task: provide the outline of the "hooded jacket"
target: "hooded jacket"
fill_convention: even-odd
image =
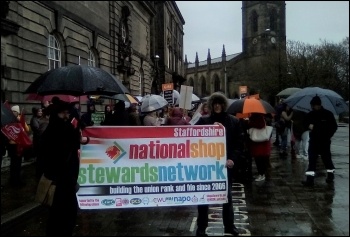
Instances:
[[[184,114],[179,107],[176,107],[172,109],[172,111],[171,118],[170,116],[167,120],[167,124],[170,125],[189,125],[191,124],[184,119]]]
[[[237,118],[227,113],[226,111],[228,107],[228,103],[227,99],[225,95],[219,92],[214,92],[209,98],[207,102],[210,113],[211,115],[203,116],[199,119],[195,125],[208,125],[213,124],[216,122],[220,122],[225,127],[226,135],[226,143],[227,159],[232,159],[235,163],[243,153],[243,139],[244,135],[243,130],[239,121]],[[219,102],[223,108],[222,112],[218,114],[214,112],[213,105],[215,102]]]

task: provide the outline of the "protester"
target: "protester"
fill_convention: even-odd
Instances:
[[[33,107],[32,110],[32,117],[30,121],[30,126],[32,133],[33,137],[32,138],[33,145],[32,149],[33,153],[32,155],[36,158],[37,158],[39,146],[39,121],[42,116],[42,110],[41,108]]]
[[[271,152],[271,145],[270,140],[261,142],[255,142],[251,140],[250,140],[249,144],[249,148],[251,156],[252,157],[254,158],[258,172],[258,175],[255,181],[260,182],[260,181],[264,181],[266,177],[267,165],[268,164]],[[265,119],[264,114],[254,113],[253,112],[249,118],[249,122],[248,124],[249,128],[254,128],[261,129],[267,126],[267,123]]]
[[[155,111],[151,112],[148,112],[144,118],[143,121],[144,126],[160,126],[162,121],[161,119],[157,117],[157,112]],[[154,108],[153,107],[149,107],[149,110],[154,110]]]
[[[327,175],[326,182],[331,184],[334,180],[334,174],[335,168],[332,159],[330,145],[331,147],[331,139],[335,133],[338,127],[337,123],[333,114],[328,110],[323,107],[320,97],[316,96],[311,99],[310,103],[313,110],[307,114],[307,125],[310,131],[309,148],[308,153],[309,159],[309,163],[308,168],[306,172],[306,181],[302,181],[302,184],[306,186],[313,186],[316,167],[318,155],[320,155],[327,171]]]
[[[309,136],[309,131],[306,122],[306,117],[307,113],[301,111],[295,110],[293,113],[292,122],[293,120],[292,129],[292,134],[295,140],[294,148],[296,156],[297,159],[301,159],[308,160],[308,156]]]
[[[95,106],[94,102],[90,100],[87,104],[87,112],[82,115],[81,118],[81,122],[83,127],[93,126],[94,125],[94,121],[92,119],[92,114],[96,112],[95,107]]]
[[[202,116],[207,115],[209,114],[209,110],[207,102],[203,102],[205,103],[202,103],[201,107],[200,112]]]
[[[10,156],[10,185],[17,186],[22,186],[26,184],[21,180],[21,169],[22,163],[23,151],[20,151],[20,147],[17,146],[19,146],[14,140],[10,140],[7,147],[8,153],[9,158]],[[17,105],[15,105],[10,108],[15,116],[20,122],[21,116],[20,111],[20,107]],[[28,125],[25,123],[23,129],[24,127],[25,132],[29,133],[30,130]]]
[[[44,149],[42,148],[43,138],[42,136],[47,127],[49,123],[50,113],[49,108],[48,110],[47,108],[42,110],[43,112],[42,116],[39,120],[38,137],[38,153],[36,161],[36,178],[39,180],[41,177],[43,173],[44,160],[45,158],[43,152]]]
[[[232,170],[235,160],[242,154],[243,148],[243,132],[238,119],[233,116],[228,114],[226,111],[228,104],[227,98],[221,93],[216,92],[211,95],[208,100],[208,105],[210,116],[202,116],[195,125],[204,125],[217,124],[225,127],[226,135],[226,149],[227,157],[226,166],[228,169],[228,203],[223,204],[223,208],[222,212],[224,228],[225,233],[229,233],[235,236],[240,235],[234,224],[234,214],[232,202]],[[196,236],[207,236],[206,229],[208,226],[208,213],[209,205],[198,205],[198,212],[197,227]]]
[[[292,124],[291,119],[293,115],[293,111],[287,104],[283,103],[283,108],[279,122],[280,130],[278,130],[279,134],[281,138],[280,149],[279,151],[280,155],[284,156],[288,155],[288,148],[292,147],[291,146],[291,122]]]
[[[279,147],[280,145],[280,133],[277,132],[279,123],[278,122],[280,121],[282,110],[283,112],[283,103],[284,99],[281,98],[278,103],[275,107],[275,109],[276,113],[274,117],[276,132],[275,136],[275,140],[273,144],[275,146]]]
[[[167,125],[190,125],[190,123],[184,118],[184,114],[182,109],[178,107],[176,107],[172,109],[171,115],[167,120]]]
[[[51,180],[56,184],[56,188],[52,205],[50,208],[47,223],[46,236],[72,236],[76,221],[78,206],[76,195],[76,191],[79,167],[78,149],[80,148],[80,135],[79,130],[74,128],[69,118],[70,107],[68,103],[61,101],[55,107],[50,116],[49,123],[42,136],[42,145],[44,161],[44,173],[45,177]]]
[[[125,106],[125,102],[121,100],[120,100],[114,105],[114,109],[112,117],[112,125],[117,126],[128,126],[129,122],[128,121],[128,113],[126,110]]]
[[[113,115],[111,105],[105,105],[104,114],[104,118],[102,122],[101,120],[101,125],[105,126],[109,126],[113,125]]]
[[[129,108],[128,109],[128,117],[129,125],[132,126],[141,126],[141,122],[140,117],[139,115],[137,106],[135,104],[131,104]]]

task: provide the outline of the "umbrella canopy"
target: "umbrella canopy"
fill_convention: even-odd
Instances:
[[[7,106],[2,103],[1,104],[1,128],[6,125],[9,124],[19,122],[15,115],[13,113]]]
[[[33,93],[41,95],[63,94],[79,96],[82,95],[113,95],[121,93],[129,93],[128,89],[123,85],[121,81],[106,71],[100,68],[78,65],[70,66],[57,68],[49,71],[40,76],[32,83],[30,85],[24,93]]]
[[[288,97],[293,94],[303,89],[295,87],[289,87],[291,88],[287,88],[279,92],[276,96],[283,97],[287,98]]]
[[[192,93],[191,102],[193,104],[197,103],[201,103],[201,99],[196,95]],[[180,96],[179,97],[176,101],[175,105],[178,105],[179,104],[179,100]]]
[[[36,94],[29,94],[26,99],[27,100],[42,101],[51,101],[53,97],[58,97],[60,100],[71,103],[76,102],[84,102],[88,100],[88,97],[85,95],[81,96],[63,95],[56,94],[54,95],[44,95],[44,96]]]
[[[267,102],[261,99],[251,98],[245,97],[245,98],[234,101],[227,109],[227,113],[231,114],[235,114],[240,113],[240,114],[259,113],[267,114],[270,113],[275,113],[275,111],[273,107]]]
[[[135,97],[138,101],[140,104],[143,97],[141,96],[135,96]]]
[[[131,104],[137,104],[140,102],[131,95],[129,94],[115,94],[117,95],[109,96],[99,96],[102,98],[106,98],[114,100],[121,100],[127,102]]]
[[[328,89],[324,89],[319,87],[307,87],[294,94],[290,96],[286,99],[284,101],[287,105],[293,109],[309,113],[312,109],[310,103],[311,99],[316,95],[320,97],[322,104],[324,108],[330,111],[334,114],[339,114],[343,112],[349,111],[348,106],[345,101],[340,95],[333,91]]]
[[[164,107],[168,105],[168,103],[162,96],[158,95],[147,95],[143,98],[141,108],[141,112],[151,112],[162,109]]]

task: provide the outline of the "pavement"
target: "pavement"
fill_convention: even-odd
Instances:
[[[290,155],[284,159],[279,156],[277,148],[273,146],[271,158],[271,166],[265,182],[238,182],[233,184],[233,200],[235,212],[235,223],[242,236],[260,235],[307,236],[349,236],[349,133],[348,124],[339,124],[339,128],[332,141],[332,154],[336,169],[334,184],[325,184],[326,172],[320,158],[318,163],[314,187],[303,187],[300,182],[304,177],[304,173],[307,167],[307,162],[302,159],[291,159]],[[149,235],[156,236],[184,236],[195,235],[197,212],[196,206],[181,206],[179,207],[145,208],[134,208],[99,210],[79,210],[74,236],[116,236],[120,235],[127,236]],[[8,184],[9,170],[9,159],[5,156],[1,172],[1,183],[3,187],[1,191],[1,235],[14,236],[45,236],[45,226],[48,210],[33,201],[38,181],[35,177],[35,161],[27,161],[22,163],[22,177],[26,185],[22,187],[12,187]],[[221,207],[216,205],[210,207],[208,235],[223,235],[221,212]],[[253,173],[257,172],[253,161]]]

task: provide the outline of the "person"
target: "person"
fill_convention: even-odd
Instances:
[[[128,114],[125,107],[125,102],[121,100],[120,100],[114,105],[114,109],[112,117],[112,125],[117,126],[128,126],[129,122],[128,121]]]
[[[147,109],[152,112],[147,112],[146,115],[143,120],[143,125],[146,126],[161,126],[162,121],[161,119],[157,117],[157,112],[154,107],[152,107],[152,106]]]
[[[292,129],[292,133],[294,137],[295,141],[294,148],[296,156],[297,159],[301,159],[308,160],[309,131],[306,124],[306,115],[308,114],[302,111],[295,110],[293,113],[292,121],[293,121]]]
[[[293,115],[293,111],[287,104],[283,103],[283,108],[279,122],[280,126],[280,130],[278,131],[281,138],[281,141],[280,148],[279,152],[281,156],[285,156],[289,154],[288,153],[287,151],[290,146],[291,140],[291,129],[292,123],[291,119]]]
[[[102,122],[101,120],[101,125],[105,126],[109,126],[112,125],[113,117],[113,115],[111,105],[105,105],[104,114],[104,118]]]
[[[234,215],[232,203],[232,195],[231,191],[232,187],[232,170],[235,161],[242,152],[243,150],[243,131],[238,119],[226,112],[228,101],[224,94],[215,91],[208,99],[208,110],[209,114],[200,118],[194,125],[204,125],[217,124],[225,127],[226,135],[226,147],[227,157],[226,166],[228,169],[228,203],[223,204],[222,214],[225,233],[229,233],[235,236],[240,235],[234,224]],[[205,231],[208,226],[208,213],[209,205],[198,205],[198,214],[196,236],[207,236]]]
[[[32,117],[30,121],[30,127],[33,135],[32,139],[33,145],[33,155],[36,159],[39,151],[38,149],[39,137],[39,121],[42,116],[42,110],[41,108],[33,107],[32,110]]]
[[[320,155],[327,171],[327,175],[326,182],[330,183],[334,182],[334,174],[335,168],[332,159],[330,145],[331,147],[331,139],[337,130],[338,126],[335,118],[333,114],[328,110],[323,107],[320,97],[316,95],[316,96],[311,99],[310,103],[312,110],[307,115],[307,125],[310,131],[309,138],[309,147],[308,151],[309,161],[308,168],[306,172],[306,180],[301,182],[304,186],[314,186],[314,179],[318,155]]]
[[[76,195],[76,191],[79,168],[79,163],[78,150],[80,147],[80,135],[79,130],[74,127],[69,118],[70,105],[67,102],[61,101],[56,104],[55,108],[51,111],[48,125],[42,136],[42,148],[44,160],[43,173],[46,178],[51,180],[56,184],[56,188],[52,205],[49,210],[49,214],[46,229],[46,236],[72,236],[76,221],[78,206]]]
[[[258,172],[258,175],[255,181],[260,182],[260,181],[264,181],[266,177],[265,177],[267,169],[267,164],[269,163],[269,159],[271,154],[271,147],[270,140],[261,142],[255,142],[251,140],[250,140],[249,144],[249,148],[251,156],[252,157],[254,158]],[[263,114],[256,113],[252,113],[250,117],[249,118],[248,127],[250,128],[254,128],[261,129],[265,127],[266,127],[267,123]]]
[[[203,102],[205,103],[202,103],[200,110],[200,112],[202,116],[210,114],[209,113],[209,111],[207,102]]]
[[[166,124],[167,125],[190,125],[190,123],[184,118],[184,114],[182,109],[178,107],[175,107],[172,109],[171,116],[167,119]]]
[[[9,158],[10,156],[10,185],[15,186],[24,186],[25,184],[21,179],[21,172],[22,160],[23,152],[19,151],[19,148],[17,143],[13,140],[9,140],[9,142],[7,147],[8,153]],[[20,111],[20,107],[17,105],[15,105],[10,108],[15,116],[20,121],[21,116]],[[24,127],[25,132],[29,133],[30,130],[28,125],[25,123],[23,129]]]
[[[281,114],[283,110],[283,103],[284,99],[282,98],[281,98],[278,103],[275,107],[275,109],[276,113],[274,117],[276,132],[275,136],[275,140],[273,144],[275,146],[279,147],[280,145],[280,135],[277,131],[279,122],[281,117]]]
[[[36,177],[39,181],[43,173],[43,164],[45,157],[43,156],[42,141],[43,143],[42,135],[46,129],[49,123],[50,113],[49,109],[48,108],[42,109],[43,113],[41,118],[39,119],[38,136],[38,151],[36,163]]]
[[[141,122],[140,117],[138,111],[137,105],[133,104],[132,103],[128,109],[128,117],[129,125],[132,126],[141,126]]]
[[[95,109],[95,105],[93,101],[91,100],[89,100],[87,104],[87,112],[82,115],[81,118],[81,122],[83,127],[92,126],[94,125],[94,121],[92,119],[92,114],[96,112]]]

